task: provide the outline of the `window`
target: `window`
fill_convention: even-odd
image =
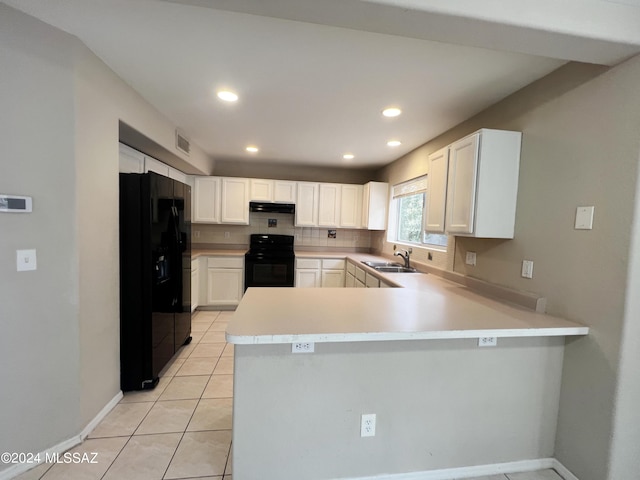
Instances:
[[[390,241],[437,247],[441,248],[447,246],[447,235],[428,233],[424,231],[424,220],[426,208],[426,175],[394,186],[390,223]]]

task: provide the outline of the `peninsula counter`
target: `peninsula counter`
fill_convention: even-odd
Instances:
[[[355,289],[297,288],[248,289],[227,329],[227,340],[235,345],[234,362],[233,476],[238,479],[303,479],[374,478],[451,478],[548,467],[553,454],[565,339],[575,341],[589,332],[585,326],[483,297],[462,286],[431,275],[421,275],[410,281],[420,283],[420,288]],[[361,414],[377,414],[376,436],[360,437]],[[292,343],[314,342],[314,353],[292,353]],[[498,337],[496,347],[478,347],[479,337]]]

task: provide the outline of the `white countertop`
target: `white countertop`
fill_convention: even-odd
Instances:
[[[226,336],[228,342],[236,344],[269,344],[303,342],[338,342],[499,337],[565,336],[588,334],[588,327],[570,321],[499,302],[475,293],[468,288],[433,275],[432,274],[384,274],[385,278],[408,284],[410,288],[251,288],[247,290],[227,329]],[[378,257],[360,254],[346,254],[348,258],[372,257]]]

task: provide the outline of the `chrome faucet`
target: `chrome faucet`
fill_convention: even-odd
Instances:
[[[410,252],[406,250],[401,249],[394,252],[394,256],[399,256],[403,258],[404,262],[404,267],[406,268],[410,268]]]

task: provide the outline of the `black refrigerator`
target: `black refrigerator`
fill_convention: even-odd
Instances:
[[[123,391],[154,388],[159,380],[159,373],[182,345],[188,344],[191,340],[191,251],[190,230],[191,190],[189,186],[175,180],[151,172],[144,174],[120,174],[120,339],[121,387]]]

